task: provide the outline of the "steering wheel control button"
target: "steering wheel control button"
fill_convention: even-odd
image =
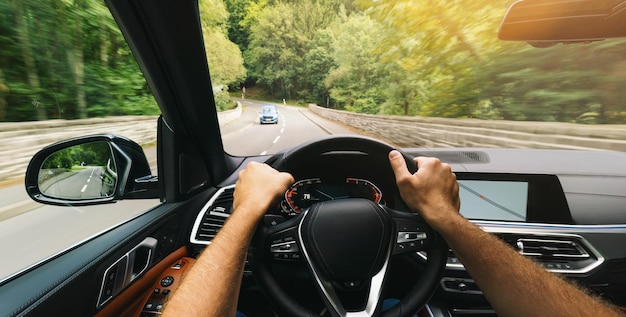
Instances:
[[[296,231],[292,229],[286,231],[280,232],[274,235],[270,245],[269,250],[271,254],[273,259],[283,261],[299,261],[301,258],[300,250],[298,246],[297,242],[294,236]]]
[[[345,282],[343,283],[343,287],[346,289],[356,289],[362,286],[363,285],[362,281],[348,281],[350,282]]]
[[[444,290],[448,292],[470,294],[482,294],[482,291],[478,287],[475,282],[471,279],[457,278],[445,277],[441,279],[441,285]]]
[[[398,232],[397,243],[401,244],[403,243],[410,242],[414,242],[424,240],[428,239],[427,238],[427,234],[424,232]]]
[[[270,246],[270,251],[274,259],[281,260],[300,260],[300,251],[295,240],[291,239],[291,240],[285,242],[281,242],[275,243]]]
[[[174,281],[174,277],[170,276],[166,276],[161,279],[160,285],[163,287],[168,287],[172,285]]]
[[[431,234],[424,223],[418,221],[406,219],[398,219],[394,219],[396,225],[397,235],[394,250],[394,254],[408,252],[414,252],[421,251],[427,248],[429,243],[429,238]]]
[[[272,227],[282,223],[286,221],[286,218],[280,215],[273,215],[269,214],[264,216],[263,221],[265,225]]]

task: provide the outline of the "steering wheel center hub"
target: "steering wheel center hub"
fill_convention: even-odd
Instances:
[[[381,270],[383,265],[388,258],[393,229],[393,220],[384,209],[371,201],[364,199],[343,199],[332,201],[322,202],[311,206],[301,221],[300,228],[301,242],[309,260],[314,263],[320,274],[331,280],[341,283],[358,283],[370,279]]]

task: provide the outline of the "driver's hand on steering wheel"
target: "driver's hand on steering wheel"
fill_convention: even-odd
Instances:
[[[242,209],[255,214],[252,215],[260,219],[264,214],[285,192],[290,185],[295,181],[291,174],[283,172],[279,172],[268,165],[256,162],[250,162],[239,174],[234,195],[234,200],[233,204],[234,210]]]
[[[459,186],[456,179],[456,175],[452,173],[450,165],[443,163],[437,158],[423,157],[417,157],[415,160],[418,166],[418,171],[412,175],[409,171],[403,156],[397,151],[394,150],[389,153],[389,160],[396,177],[396,181],[402,198],[413,212],[419,212],[432,227],[437,230],[442,229],[445,225],[447,221],[459,215],[460,204],[459,193]]]

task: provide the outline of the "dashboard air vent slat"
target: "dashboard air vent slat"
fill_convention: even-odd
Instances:
[[[564,240],[555,240],[533,239],[521,238],[517,240],[516,245],[519,253],[528,256],[546,258],[558,258],[581,259],[589,258],[590,254],[580,245],[574,241]]]
[[[192,242],[202,244],[209,244],[223,226],[232,211],[234,186],[229,186],[221,189],[214,195],[204,207],[196,220],[196,224],[194,226],[194,232],[192,235]]]

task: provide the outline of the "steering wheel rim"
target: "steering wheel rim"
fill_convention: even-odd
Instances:
[[[289,231],[288,236],[296,240],[290,247],[296,246],[297,251],[306,255],[305,260],[309,269],[315,278],[317,287],[325,304],[333,316],[351,316],[335,306],[334,299],[328,297],[326,286],[329,282],[320,280],[318,271],[328,272],[333,269],[319,270],[320,264],[315,264],[307,253],[308,249],[300,232],[295,236],[293,230],[297,227],[300,231],[308,212],[275,226],[271,226],[262,221],[258,228],[253,241],[251,263],[255,278],[269,295],[271,301],[290,316],[305,317],[319,316],[297,302],[284,290],[273,276],[267,263],[273,260],[266,255],[268,250],[275,247],[267,242],[274,238],[285,236],[285,232]],[[395,210],[377,205],[381,210],[373,211],[379,218],[389,216],[393,223],[392,239],[388,249],[387,260],[392,254],[410,252],[401,250],[397,253],[399,242],[399,222],[408,221],[412,226],[418,224],[425,235],[427,242],[420,250],[427,251],[428,256],[422,273],[406,295],[393,307],[380,314],[380,305],[383,299],[378,296],[374,310],[366,308],[362,313],[387,317],[409,317],[427,303],[437,287],[447,259],[448,244],[418,215]],[[308,142],[272,157],[267,163],[280,171],[293,172],[302,161],[331,153],[349,153],[359,155],[381,156],[386,160],[388,154],[394,147],[374,139],[360,136],[332,136]],[[417,168],[413,159],[401,152],[411,172],[415,172]],[[333,212],[323,211],[318,212],[328,216],[327,224],[333,223]],[[387,267],[385,261],[380,284],[381,290],[387,273]],[[367,210],[366,202],[349,202]],[[371,294],[374,277],[368,281]],[[393,174],[389,164],[383,167]],[[312,230],[325,230],[322,226]],[[371,207],[372,211],[378,207]],[[281,248],[285,245],[281,241]],[[371,305],[368,298],[367,305]],[[325,276],[330,274],[320,274]]]

